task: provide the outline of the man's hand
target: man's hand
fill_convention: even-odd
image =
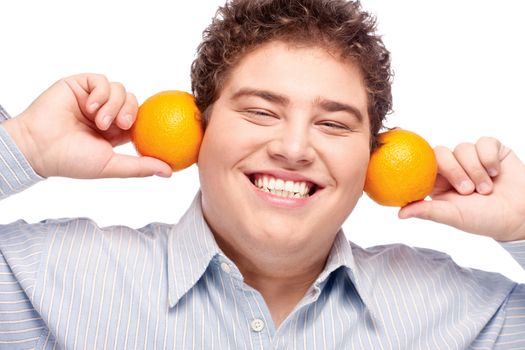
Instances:
[[[525,240],[525,166],[512,151],[493,138],[483,137],[475,144],[459,144],[453,152],[444,147],[436,147],[435,152],[438,163],[438,177],[430,201],[422,201],[410,204],[400,210],[399,214],[400,218],[416,217],[426,219],[453,226],[464,231],[489,236],[500,241]]]
[[[128,93],[120,83],[108,82],[105,76],[93,74],[82,74],[59,80],[34,101],[25,111],[15,118],[1,124],[5,128],[38,174],[43,177],[57,176],[81,178],[136,177],[156,175],[169,177],[172,172],[170,166],[159,160],[149,157],[140,157],[117,154],[113,151],[113,147],[128,142],[130,138],[129,128],[133,125],[138,108],[137,100],[132,94]]]

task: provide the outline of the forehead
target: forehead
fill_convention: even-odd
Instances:
[[[237,91],[246,87],[256,89],[275,92],[288,97],[292,103],[310,102],[320,98],[338,101],[354,105],[362,112],[363,116],[368,116],[367,109],[367,95],[363,77],[360,67],[350,59],[344,59],[321,47],[315,46],[297,46],[278,41],[273,41],[256,48],[243,56],[237,64],[230,72],[221,92],[221,96],[230,96]]]

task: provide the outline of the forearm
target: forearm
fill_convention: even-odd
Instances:
[[[5,129],[1,125],[3,121],[7,120],[9,117],[0,105],[0,199],[2,199],[19,192],[27,188],[43,179],[33,170],[29,163],[21,152]]]

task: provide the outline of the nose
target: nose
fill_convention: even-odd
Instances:
[[[284,166],[292,167],[298,167],[307,165],[313,162],[315,155],[314,147],[312,146],[311,139],[307,125],[292,125],[292,124],[280,129],[268,144],[267,149],[271,158],[283,163]]]

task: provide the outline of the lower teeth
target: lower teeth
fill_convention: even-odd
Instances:
[[[262,190],[273,194],[279,196],[287,198],[303,198],[308,196],[309,195],[304,195],[304,196],[299,193],[290,192],[282,190],[268,190],[267,188],[263,188]]]

